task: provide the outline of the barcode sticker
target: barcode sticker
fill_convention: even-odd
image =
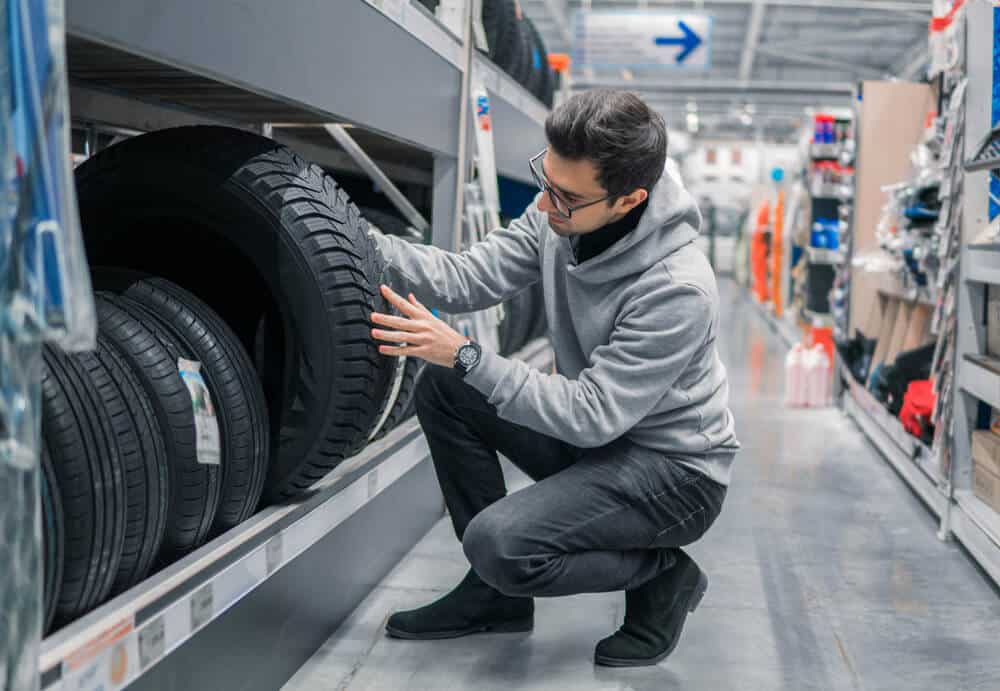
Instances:
[[[196,431],[196,450],[198,462],[204,464],[219,465],[221,461],[221,446],[218,422],[209,390],[200,371],[202,363],[181,358],[178,362],[178,369],[181,377],[188,389],[191,399]]]

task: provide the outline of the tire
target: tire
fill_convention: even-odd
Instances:
[[[537,98],[541,100],[540,96],[547,67],[547,55],[540,35],[530,18],[525,17],[521,22],[527,33],[527,39],[526,43],[528,47],[530,68],[524,86]]]
[[[162,279],[147,279],[134,284],[123,294],[157,315],[202,366],[202,372],[214,403],[219,424],[221,451],[222,494],[210,536],[217,535],[236,526],[251,516],[259,504],[268,467],[268,455],[270,448],[267,410],[263,390],[249,356],[234,333],[210,307],[193,295],[172,283]]]
[[[137,444],[131,453],[123,453],[126,491],[126,526],[122,558],[111,593],[112,596],[131,588],[149,575],[162,545],[167,523],[169,492],[169,462],[163,437],[153,406],[128,363],[104,334],[98,333],[96,356],[109,373],[127,409],[127,422],[132,426]]]
[[[425,362],[419,358],[408,357],[404,365],[404,370],[399,392],[389,415],[383,427],[372,441],[377,441],[385,436],[399,425],[415,414],[415,399],[414,395],[417,385],[425,367]]]
[[[359,207],[360,213],[369,224],[385,234],[400,237],[411,242],[423,243],[423,238],[418,230],[408,224],[405,220],[390,212],[369,207]]]
[[[45,347],[43,351],[42,396],[42,420],[43,442],[49,452],[64,514],[65,546],[64,568],[56,608],[56,618],[64,622],[75,619],[103,602],[109,595],[122,557],[126,519],[126,499],[123,470],[115,431],[103,409],[104,403],[98,391],[101,382],[92,380],[89,372],[76,358],[67,356],[54,347]]]
[[[271,461],[264,494],[275,502],[302,492],[339,464],[355,444],[367,439],[376,424],[378,411],[392,383],[393,359],[380,355],[370,333],[370,312],[386,310],[373,284],[382,273],[381,261],[356,208],[330,176],[275,142],[248,132],[218,127],[188,127],[160,131],[129,139],[90,158],[76,170],[79,204],[88,254],[93,264],[142,271],[180,283],[212,307],[234,330],[248,351],[256,347],[262,318],[269,323],[267,352],[253,354],[266,370],[261,373],[271,421]],[[226,280],[219,280],[218,266],[226,265]]]
[[[517,32],[517,41],[518,59],[513,63],[509,73],[517,82],[527,89],[531,81],[533,69],[533,57],[530,33],[525,19],[519,19],[516,26]]]
[[[162,435],[169,465],[167,521],[158,560],[160,564],[166,564],[203,544],[207,538],[217,509],[220,494],[219,467],[200,464],[197,457],[195,427],[190,395],[178,372],[176,358],[152,331],[121,306],[121,299],[99,293],[96,299],[99,329],[128,364],[151,404]]]
[[[41,445],[41,470],[40,479],[42,507],[43,567],[44,578],[43,595],[43,632],[47,633],[51,628],[55,613],[63,576],[65,553],[65,528],[63,511],[54,468],[46,446],[43,441]]]
[[[483,0],[482,7],[482,21],[487,38],[489,58],[500,68],[508,71],[511,63],[517,55],[516,44],[517,37],[516,32],[517,14],[514,0]]]
[[[542,38],[535,25],[530,19],[526,19],[534,50],[534,55],[538,60],[534,61],[535,75],[531,90],[538,100],[550,107],[552,102],[551,69],[548,64],[548,55]]]

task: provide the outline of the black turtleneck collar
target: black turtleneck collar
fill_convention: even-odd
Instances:
[[[578,265],[602,253],[630,232],[636,228],[648,204],[648,199],[634,208],[624,217],[593,232],[578,236],[574,251]]]

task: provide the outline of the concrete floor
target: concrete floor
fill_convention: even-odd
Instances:
[[[423,605],[452,588],[468,567],[448,521],[442,520],[374,591],[305,667],[285,687],[285,691],[444,689],[658,690],[687,689],[776,691],[890,689],[950,691],[1000,689],[1000,597],[959,546],[938,542],[933,517],[849,421],[837,411],[791,411],[781,408],[783,346],[728,283],[723,298],[725,332],[721,352],[731,374],[733,408],[743,448],[722,516],[706,537],[690,551],[710,576],[709,591],[673,655],[656,667],[630,670],[603,669],[592,665],[593,645],[621,624],[624,601],[622,594],[590,595],[536,601],[536,627],[533,633],[478,636],[439,642],[405,642],[384,637],[384,622],[391,611]],[[524,477],[511,473],[511,489],[524,485]]]

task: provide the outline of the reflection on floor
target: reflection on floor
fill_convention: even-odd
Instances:
[[[724,513],[705,539],[690,551],[711,577],[709,591],[674,654],[657,667],[631,670],[600,669],[591,663],[594,643],[615,629],[623,618],[623,594],[591,595],[536,601],[536,628],[532,634],[487,635],[439,642],[404,642],[383,637],[384,621],[391,611],[422,605],[450,589],[464,574],[468,566],[448,522],[443,519],[385,579],[285,689],[291,691],[442,689],[656,690],[685,689],[772,691],[1000,689],[1000,597],[959,547],[936,540],[934,519],[848,420],[837,411],[788,411],[781,407],[783,346],[746,304],[731,283],[725,283],[723,301],[725,331],[720,349],[731,375],[732,402],[743,447]],[[512,474],[512,490],[526,480]]]

